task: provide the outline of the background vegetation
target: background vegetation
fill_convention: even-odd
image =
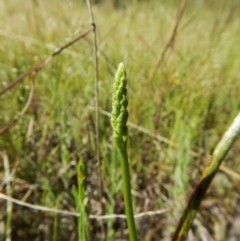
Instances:
[[[239,16],[240,8],[238,1],[188,1],[180,19],[177,13],[181,12],[181,1],[151,1],[95,1],[93,11],[97,28],[99,63],[100,146],[102,166],[103,190],[102,205],[99,200],[95,137],[94,74],[92,42],[91,34],[87,36],[54,58],[35,76],[34,94],[29,109],[17,123],[0,137],[1,160],[0,165],[0,190],[16,199],[29,203],[64,210],[82,212],[76,205],[72,190],[79,182],[78,176],[81,171],[79,165],[80,160],[85,168],[82,175],[86,175],[86,195],[81,200],[86,206],[86,212],[92,215],[100,215],[101,205],[104,209],[102,215],[115,213],[124,214],[123,199],[120,180],[120,163],[112,146],[110,118],[112,86],[116,68],[119,62],[124,61],[128,74],[129,122],[129,151],[135,213],[158,210],[168,208],[167,213],[137,218],[137,232],[140,240],[170,240],[188,198],[212,150],[225,130],[239,110],[240,104]],[[84,1],[33,1],[8,0],[0,2],[0,83],[1,89],[50,54],[70,36],[72,38],[78,33],[84,32],[90,28],[87,6]],[[224,163],[225,167],[235,171],[235,175],[227,173],[221,169],[215,178],[196,218],[188,240],[238,240],[239,231],[236,226],[240,219],[239,197],[239,181],[236,174],[240,172],[238,161],[240,142],[237,141]],[[6,209],[6,201],[0,199],[0,236],[5,241],[7,229],[11,231],[11,237],[13,241],[38,240],[77,240],[77,217],[33,210],[23,206],[14,204],[10,213]],[[31,76],[0,96],[0,128],[5,126],[25,107],[30,91]],[[126,223],[124,219],[117,218],[104,220],[88,219],[89,240],[103,240],[104,232],[107,240],[127,240]],[[9,164],[10,174],[6,176],[7,170],[5,163]]]

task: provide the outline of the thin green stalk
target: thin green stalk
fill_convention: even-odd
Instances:
[[[122,148],[124,149],[118,153],[120,153],[121,161],[122,172],[123,184],[124,199],[128,225],[130,237],[130,240],[137,240],[135,225],[134,215],[132,203],[131,192],[130,175],[128,161],[128,157],[127,150],[126,148]]]
[[[72,192],[74,196],[76,204],[76,207],[77,211],[80,215],[78,218],[78,240],[81,241],[85,241],[89,240],[88,226],[88,211],[85,203],[84,202],[86,194],[85,195],[86,187],[86,167],[82,159],[80,159],[77,165],[77,179],[78,187],[73,186],[75,187],[72,188]]]
[[[58,237],[59,233],[58,231],[59,225],[59,216],[56,212],[53,217],[54,217],[53,226],[53,241],[55,241],[59,240],[59,235]],[[58,208],[60,206],[61,200],[61,195],[58,195],[56,201],[56,207]]]
[[[187,206],[181,218],[178,226],[172,240],[175,241],[181,241],[186,240],[188,231],[189,230],[196,215],[197,211],[204,196],[207,190],[221,163],[224,159],[229,150],[236,139],[240,133],[240,112],[234,120],[232,124],[225,133],[223,137],[216,147],[208,164],[203,171],[202,175],[198,184],[192,194],[189,201]]]
[[[128,226],[130,238],[131,241],[137,241],[137,238],[135,224],[133,210],[131,192],[130,176],[128,159],[127,146],[127,142],[128,130],[127,126],[128,114],[127,108],[128,104],[127,97],[127,81],[126,74],[123,63],[119,63],[118,69],[116,73],[113,92],[112,101],[112,113],[111,122],[113,129],[113,138],[115,145],[118,150],[120,155],[122,172],[123,184],[124,200]]]

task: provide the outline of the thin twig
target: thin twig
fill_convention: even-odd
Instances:
[[[221,171],[229,175],[230,176],[235,178],[236,179],[240,180],[240,175],[234,171],[230,169],[223,165],[222,164],[219,168]]]
[[[25,202],[19,200],[8,196],[2,193],[0,193],[0,199],[2,199],[8,201],[9,201],[20,206],[26,207],[33,210],[46,212],[55,213],[63,215],[70,216],[78,217],[80,216],[79,213],[56,209],[55,208],[51,208],[39,205],[36,205]],[[89,219],[103,220],[106,219],[116,219],[114,218],[126,219],[126,215],[120,214],[111,214],[107,215],[89,215]],[[153,211],[148,211],[140,213],[134,215],[134,218],[137,219],[142,218],[146,216],[150,216],[159,215],[164,213],[168,211],[167,207],[166,209],[164,209]]]
[[[24,107],[20,113],[15,116],[13,120],[12,120],[6,125],[2,128],[0,130],[0,135],[7,131],[9,129],[24,115],[28,109],[32,101],[34,90],[34,84],[35,78],[35,74],[32,74],[30,90],[29,96],[27,101]]]
[[[98,176],[98,185],[99,193],[100,209],[101,207],[100,213],[103,214],[103,204],[102,200],[103,186],[101,174],[101,165],[100,148],[100,144],[99,125],[99,98],[98,81],[99,77],[98,68],[98,57],[97,50],[98,52],[97,45],[96,25],[95,23],[91,5],[90,0],[86,0],[87,5],[89,13],[93,36],[93,42],[94,62],[94,67],[95,87],[95,120],[96,124],[95,122],[96,129],[95,127],[96,143],[97,154],[98,170],[97,168]]]
[[[156,74],[159,67],[163,61],[167,52],[169,49],[173,49],[175,42],[179,26],[181,20],[183,15],[184,10],[186,5],[186,1],[184,0],[180,2],[178,6],[177,17],[175,24],[172,31],[171,35],[159,57],[156,64],[153,69],[151,74],[148,80],[148,83],[151,83]]]
[[[22,80],[33,72],[37,72],[44,66],[49,62],[53,59],[52,58],[59,54],[65,49],[72,45],[82,38],[86,36],[87,34],[91,32],[91,30],[88,30],[74,39],[59,47],[54,50],[53,53],[43,60],[38,63],[23,74],[16,79],[1,90],[0,91],[0,95],[1,95],[12,88],[17,84],[21,82]]]
[[[141,126],[135,124],[129,121],[128,120],[127,126],[138,131],[147,135],[169,146],[174,148],[178,148],[177,144],[173,142],[167,138],[162,136],[158,134],[154,134],[152,131],[145,128]],[[221,165],[219,168],[221,171],[230,176],[236,179],[240,180],[240,174],[239,174],[225,166],[226,165],[221,164]],[[99,109],[99,112],[102,114],[111,118],[111,113],[102,109]],[[189,151],[189,154],[193,157],[198,157],[199,155],[200,154],[194,151]],[[95,109],[95,107],[91,106],[89,106],[89,109]]]
[[[177,144],[164,137],[160,136],[162,135],[157,135],[152,132],[149,130],[141,126],[137,125],[132,122],[128,121],[127,124],[128,126],[141,132],[144,133],[149,136],[154,138],[155,139],[159,140],[159,141],[164,143],[168,145],[173,147],[177,147]],[[99,109],[99,112],[104,115],[109,117],[110,119],[111,117],[111,113],[102,109]],[[93,106],[88,106],[88,108],[93,110],[96,108]]]

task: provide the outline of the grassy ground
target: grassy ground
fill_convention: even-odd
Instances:
[[[225,130],[239,110],[240,101],[239,18],[240,5],[233,1],[226,4],[222,1],[199,1],[187,4],[176,34],[172,35],[173,29],[176,24],[177,6],[176,1],[149,1],[114,7],[108,3],[95,5],[93,11],[97,26],[99,57],[99,105],[102,110],[111,112],[111,95],[114,73],[119,62],[124,62],[128,72],[129,121],[136,125],[129,127],[129,151],[131,167],[135,213],[169,208],[167,213],[137,219],[137,230],[140,240],[170,240],[186,202],[211,152]],[[5,132],[0,138],[1,159],[6,161],[0,163],[1,192],[28,203],[65,210],[76,211],[76,206],[71,189],[77,185],[76,163],[82,160],[87,170],[85,202],[90,214],[98,215],[100,209],[95,141],[94,78],[92,39],[91,34],[57,56],[36,74],[33,99],[28,110],[9,131]],[[86,4],[79,1],[27,1],[0,1],[0,89],[50,54],[77,29],[82,33],[90,28],[88,12]],[[239,180],[220,170],[210,188],[190,232],[189,240],[228,240],[237,236],[234,226],[240,217],[239,202]],[[77,240],[77,218],[37,211],[18,205],[13,205],[12,215],[7,214],[5,201],[0,200],[0,238],[10,226],[13,240]],[[120,179],[120,163],[112,146],[110,120],[106,112],[100,112],[100,144],[102,165],[104,214],[124,213],[123,202]],[[29,77],[13,88],[0,96],[0,128],[10,122],[24,107],[29,95],[31,78]],[[127,240],[126,221],[121,219],[112,219],[103,222],[108,240]],[[223,165],[239,173],[238,159],[240,142],[236,142]],[[101,222],[90,218],[88,226],[90,233],[89,240],[102,240]],[[7,193],[6,164],[7,159],[12,173],[10,190]],[[175,36],[171,46],[164,51],[170,42],[171,36]],[[161,56],[162,60],[153,76],[153,73]],[[159,135],[167,139],[160,141]]]

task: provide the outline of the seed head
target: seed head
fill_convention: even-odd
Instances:
[[[127,95],[127,81],[125,69],[123,63],[120,63],[117,70],[115,77],[115,81],[113,86],[112,105],[112,111],[111,122],[113,129],[113,138],[116,143],[122,143],[122,144],[127,142],[127,138],[128,130],[127,126],[128,114],[127,108],[128,104]]]

